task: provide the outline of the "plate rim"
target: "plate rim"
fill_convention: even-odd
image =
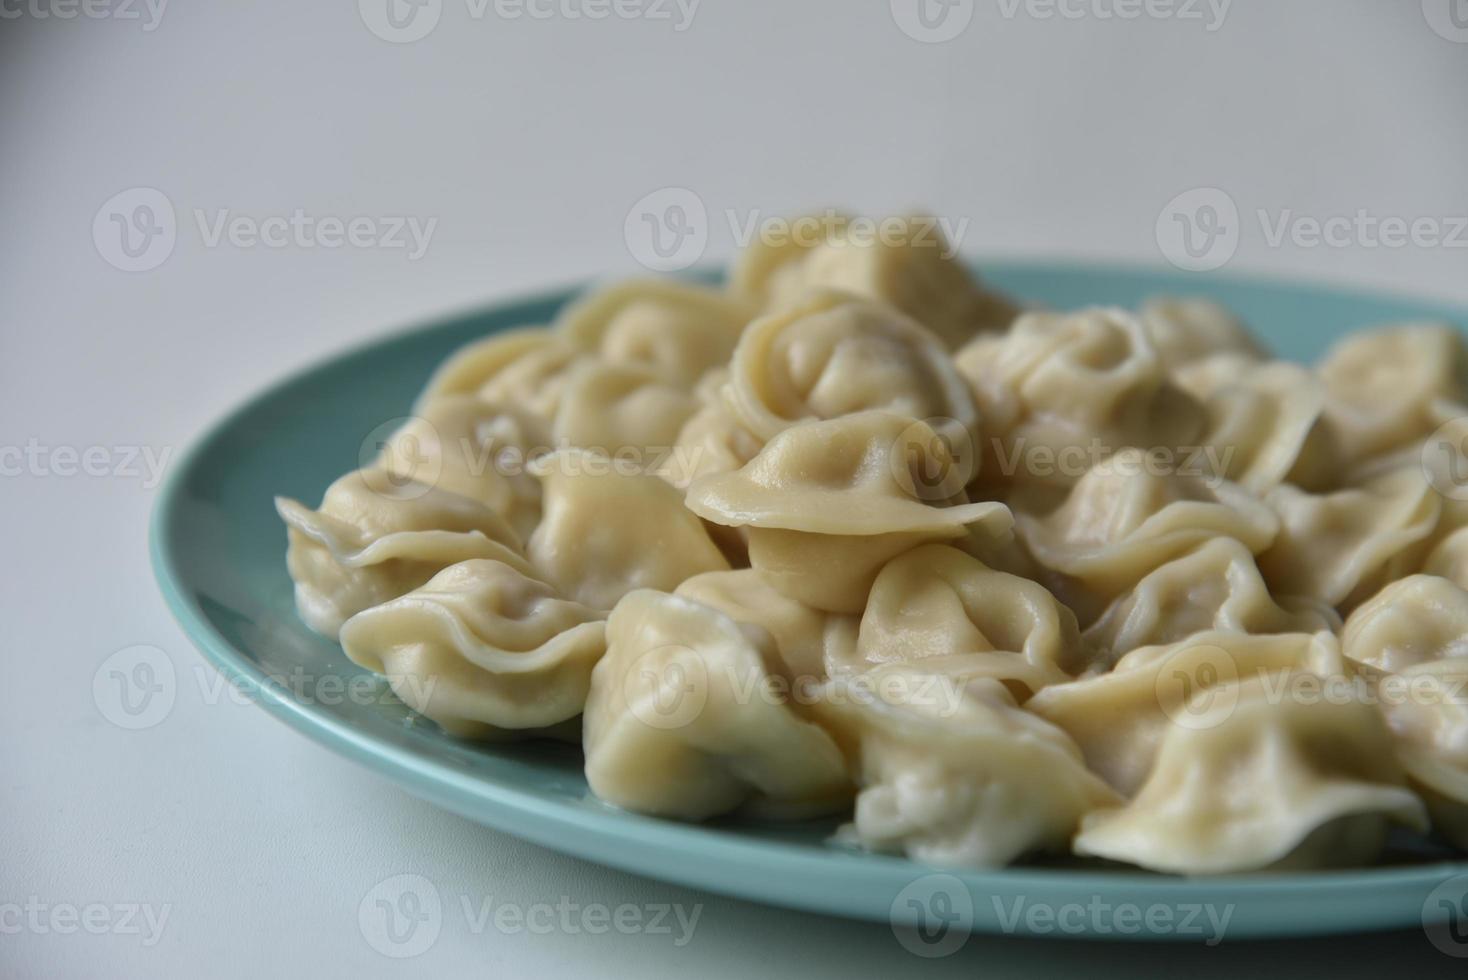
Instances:
[[[273,716],[319,744],[466,818],[564,853],[652,878],[764,903],[838,915],[875,918],[817,901],[735,887],[692,871],[674,878],[594,845],[597,841],[629,843],[707,860],[711,845],[723,851],[720,860],[785,874],[835,875],[833,887],[855,867],[859,877],[878,867],[897,886],[932,875],[952,875],[980,894],[1058,895],[1100,891],[1157,893],[1167,902],[1246,900],[1263,897],[1327,898],[1345,888],[1430,890],[1447,879],[1468,873],[1468,858],[1418,864],[1299,872],[1186,877],[1127,870],[1021,867],[975,870],[936,868],[898,856],[863,854],[848,868],[832,861],[842,850],[812,850],[809,845],[724,834],[718,827],[660,820],[615,809],[579,808],[463,772],[429,754],[387,743],[316,706],[296,701],[226,637],[190,597],[169,531],[191,476],[210,449],[227,440],[243,418],[315,375],[373,351],[487,316],[550,303],[563,303],[603,280],[585,279],[490,298],[479,305],[422,319],[315,358],[248,395],[199,431],[169,468],[150,511],[148,533],[150,564],[166,605],[193,646],[233,684],[240,685]],[[1192,274],[1145,263],[993,257],[970,266],[1014,272],[1161,277],[1233,288],[1285,289],[1453,310],[1468,324],[1468,310],[1436,297],[1417,297],[1402,291],[1364,289],[1318,279],[1227,273]],[[1273,935],[1315,935],[1372,927],[1371,921],[1283,923],[1279,931],[1253,927],[1232,938]],[[703,266],[684,277],[708,281],[722,270]],[[1373,927],[1398,928],[1415,923],[1392,918]],[[1124,939],[1177,939],[1176,935],[1132,935]],[[447,799],[442,787],[460,800]]]

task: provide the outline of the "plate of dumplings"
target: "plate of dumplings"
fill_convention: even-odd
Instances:
[[[173,471],[153,515],[153,562],[168,604],[206,658],[286,723],[446,809],[552,848],[659,879],[787,907],[885,922],[928,938],[933,921],[967,931],[1049,934],[1022,908],[1137,907],[1146,923],[1129,933],[1078,915],[1072,934],[1186,939],[1189,909],[1229,939],[1396,928],[1450,929],[1468,919],[1468,356],[1465,312],[1428,301],[1284,281],[1045,261],[967,263],[924,234],[865,237],[844,217],[814,236],[753,244],[723,273],[636,279],[530,296],[374,342],[278,383],[212,427]],[[930,224],[914,216],[883,222],[912,231]]]

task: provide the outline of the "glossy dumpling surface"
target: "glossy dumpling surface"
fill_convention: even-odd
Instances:
[[[682,495],[667,482],[596,452],[563,450],[537,460],[532,469],[544,485],[543,519],[528,543],[528,556],[537,573],[568,597],[596,609],[611,609],[624,594],[640,588],[671,590],[695,574],[728,569],[728,563],[697,517],[683,507]]]
[[[818,709],[853,759],[860,787],[853,822],[844,832],[849,839],[870,850],[905,854],[921,862],[940,866],[980,868],[1000,866],[1035,851],[1063,850],[1085,812],[1117,801],[1115,795],[1085,767],[1074,744],[1061,730],[1018,707],[1008,688],[996,679],[928,668],[926,664],[893,663],[852,678],[833,678]]]
[[[395,693],[410,706],[454,734],[477,737],[548,728],[582,713],[592,669],[605,650],[603,614],[560,597],[552,587],[498,561],[472,560],[450,566],[410,593],[354,615],[340,630],[343,650],[357,663],[387,677]]]
[[[783,688],[770,683],[779,672],[779,656],[770,633],[759,627],[736,621],[709,606],[681,596],[639,589],[621,599],[607,623],[608,652],[595,668],[583,723],[587,780],[599,798],[637,812],[695,820],[743,809],[772,817],[804,817],[835,811],[849,804],[851,790],[842,755],[829,735],[796,712]]]
[[[276,509],[288,528],[287,567],[295,583],[296,605],[304,621],[319,633],[335,637],[342,623],[355,613],[419,587],[448,565],[475,558],[493,559],[529,573],[518,537],[502,518],[478,501],[429,486],[401,480],[381,470],[361,470],[344,475],[328,488],[318,509],[312,510],[294,500],[276,498]]]
[[[1422,803],[1409,791],[1379,713],[1362,697],[1324,697],[1313,699],[1274,695],[1261,678],[1237,683],[1235,696],[1206,710],[1211,719],[1168,729],[1146,781],[1126,807],[1089,814],[1074,842],[1075,852],[1133,864],[1154,870],[1188,874],[1231,873],[1283,867],[1306,868],[1356,865],[1374,860],[1384,844],[1389,823],[1399,822],[1422,831],[1426,826]]]

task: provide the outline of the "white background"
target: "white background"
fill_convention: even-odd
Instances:
[[[1443,217],[1468,214],[1468,46],[1434,33],[1418,0],[1236,0],[1215,31],[1204,20],[1103,18],[1110,1],[1070,0],[1079,18],[1038,18],[1024,6],[981,1],[957,38],[931,45],[904,35],[885,0],[812,3],[703,0],[685,31],[670,20],[472,17],[464,0],[441,0],[437,28],[414,44],[375,37],[353,2],[175,2],[159,20],[41,16],[72,11],[62,0],[2,0],[0,33],[0,447],[39,444],[43,471],[2,476],[5,672],[0,678],[0,904],[169,906],[162,937],[0,931],[0,976],[363,977],[415,971],[437,976],[855,976],[917,969],[980,977],[1165,968],[1201,977],[1290,968],[1424,974],[1456,967],[1417,934],[1191,951],[975,937],[960,954],[928,963],[907,955],[884,926],[836,921],[692,893],[574,861],[444,814],[302,739],[252,706],[209,702],[192,679],[201,661],[162,608],[146,562],[146,520],[153,493],[142,476],[63,476],[55,447],[175,451],[232,404],[285,371],[403,323],[553,282],[635,270],[622,227],[635,200],[667,185],[692,189],[711,214],[706,260],[733,250],[724,212],[776,214],[831,204],[874,213],[916,206],[969,222],[963,246],[974,253],[1108,256],[1162,262],[1153,228],[1167,201],[1192,187],[1222,188],[1243,213],[1235,269],[1302,273],[1468,300],[1468,249],[1270,246],[1254,215]],[[459,911],[460,896],[512,903],[703,903],[693,941],[676,949],[668,936],[474,933]],[[401,249],[208,246],[193,214],[437,217],[427,254],[412,262]],[[440,937],[420,958],[395,962],[374,951],[358,928],[357,905],[378,881],[403,872],[427,876],[447,907]],[[155,728],[124,732],[98,713],[92,675],[111,653],[137,643],[164,649],[183,679],[173,711]],[[177,244],[155,270],[123,273],[94,245],[93,219],[110,196],[137,186],[161,190],[177,213]]]

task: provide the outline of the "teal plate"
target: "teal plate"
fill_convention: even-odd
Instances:
[[[1028,866],[988,872],[936,872],[900,858],[855,852],[827,842],[833,824],[767,826],[725,822],[694,827],[619,811],[589,796],[575,747],[540,743],[485,745],[456,741],[412,714],[329,642],[309,632],[296,616],[284,563],[285,535],[271,502],[278,493],[315,503],[333,478],[358,465],[359,448],[389,420],[404,415],[434,367],[456,347],[499,329],[547,321],[577,290],[566,289],[506,303],[372,343],[280,382],[217,423],[174,467],[157,503],[150,539],[154,566],[166,601],[192,640],[224,675],[288,725],[432,802],[486,825],[579,857],[656,878],[766,903],[885,922],[912,933],[914,945],[937,942],[944,922],[982,932],[1103,937],[1206,939],[1226,912],[1228,939],[1413,927],[1460,928],[1453,909],[1468,916],[1467,864],[1444,852],[1399,852],[1387,866],[1361,870],[1189,879],[1074,865]],[[989,281],[1019,298],[1059,308],[1096,304],[1134,306],[1152,294],[1181,293],[1214,296],[1242,315],[1286,358],[1310,358],[1345,331],[1391,320],[1429,318],[1468,323],[1468,311],[1395,297],[1292,283],[1095,265],[1000,261],[982,266]]]

